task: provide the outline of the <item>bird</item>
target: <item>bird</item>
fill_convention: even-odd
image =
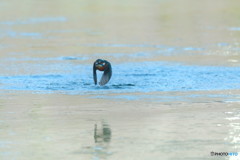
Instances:
[[[99,83],[99,85],[103,86],[104,85],[108,83],[111,78],[112,74],[112,72],[111,63],[106,60],[98,59],[93,63],[93,77],[95,85],[97,85],[97,77],[96,70],[103,71],[104,71],[104,72]]]

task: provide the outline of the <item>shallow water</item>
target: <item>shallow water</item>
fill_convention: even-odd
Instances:
[[[240,89],[240,67],[192,66],[172,63],[156,62],[137,62],[117,64],[113,64],[113,77],[109,83],[105,86],[96,86],[93,84],[92,69],[92,65],[88,65],[74,64],[70,62],[63,62],[66,61],[73,61],[77,60],[73,57],[70,59],[65,57],[64,59],[60,58],[60,62],[56,62],[55,64],[37,64],[40,62],[45,60],[30,60],[20,65],[14,64],[6,69],[11,70],[18,69],[23,70],[37,70],[37,72],[43,72],[46,74],[34,74],[34,71],[31,72],[31,75],[6,75],[0,77],[0,88],[3,90],[15,90],[48,93],[48,92],[70,94],[98,94],[100,89],[102,94],[107,93],[143,92],[165,91],[206,91]],[[100,79],[102,73],[98,73],[98,79]],[[11,63],[12,60],[8,60],[6,63]],[[33,61],[37,61],[37,62],[30,64]]]
[[[88,0],[51,1],[17,0],[8,1],[2,0],[0,4],[0,123],[0,159],[7,160],[46,159],[53,160],[57,159],[112,160],[187,159],[239,159],[239,156],[226,156],[221,157],[211,156],[210,152],[239,152],[240,146],[239,111],[240,95],[240,33],[239,8],[240,2],[236,0],[204,0],[200,1],[184,0],[173,1],[169,0],[125,0],[121,1],[107,0],[100,1]],[[92,68],[93,63],[97,58],[106,59],[111,62],[113,70],[113,77],[106,86],[93,85]],[[102,76],[98,71],[98,80]]]

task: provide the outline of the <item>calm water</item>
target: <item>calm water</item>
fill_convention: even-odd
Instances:
[[[204,0],[200,1],[184,0],[173,1],[169,0],[128,0],[119,1],[111,0],[97,1],[93,0],[45,1],[26,0],[20,1],[15,0],[9,1],[2,0],[0,4],[0,131],[0,159],[7,160],[46,159],[53,160],[57,159],[86,160],[118,160],[197,159],[239,159],[239,157],[212,157],[209,152],[239,152],[240,146],[239,111],[240,93],[240,13],[238,0]],[[105,59],[111,62],[113,70],[113,77],[106,86],[95,86],[93,82],[92,71],[93,62],[98,58]],[[101,73],[97,73],[100,80]]]

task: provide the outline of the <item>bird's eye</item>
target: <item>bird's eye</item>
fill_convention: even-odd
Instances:
[[[102,64],[105,65],[105,62]]]

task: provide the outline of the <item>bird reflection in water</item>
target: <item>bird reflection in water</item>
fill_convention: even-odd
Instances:
[[[95,124],[94,127],[94,134],[95,148],[94,146],[95,153],[94,155],[96,159],[107,159],[107,157],[111,155],[111,152],[109,152],[109,142],[110,144],[112,134],[110,126],[106,123],[105,122],[101,122],[101,124]]]
[[[103,122],[102,122],[100,127],[96,124],[95,123],[94,132],[94,137],[95,143],[109,143],[111,140],[111,130],[108,124],[107,124]]]

